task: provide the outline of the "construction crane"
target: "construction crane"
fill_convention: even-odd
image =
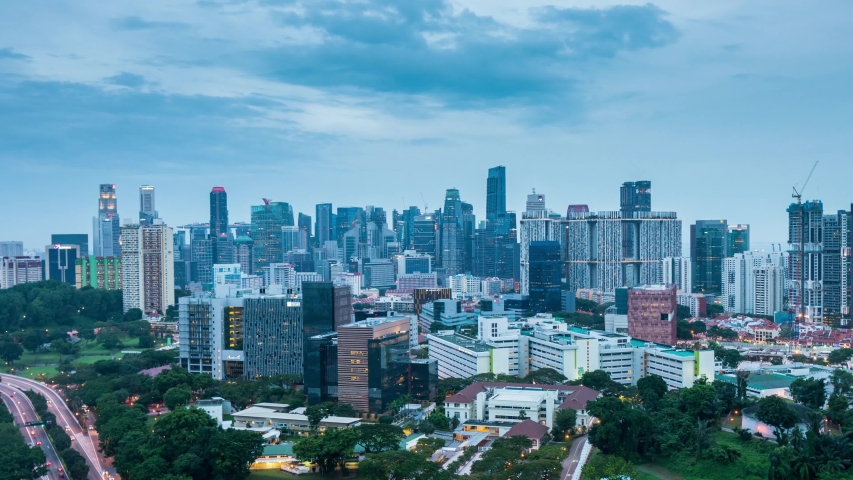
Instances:
[[[820,161],[816,161],[799,191],[795,185],[793,188],[792,198],[796,198],[799,217],[799,246],[798,250],[799,262],[799,290],[796,323],[794,328],[796,345],[799,346],[799,326],[801,322],[805,320],[804,304],[805,284],[805,254],[806,232],[804,222],[804,208],[802,204],[802,195],[819,162]]]
[[[422,193],[421,191],[420,195],[424,204],[424,215],[426,215],[428,210],[428,206]]]

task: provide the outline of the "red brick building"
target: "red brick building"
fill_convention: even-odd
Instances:
[[[631,337],[642,340],[672,346],[676,345],[677,323],[677,288],[675,284],[668,285],[650,285],[634,287],[628,290],[628,332]]]

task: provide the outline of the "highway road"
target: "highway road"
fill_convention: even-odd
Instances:
[[[6,386],[10,385],[20,390],[33,390],[44,396],[50,402],[48,410],[55,415],[57,423],[64,428],[72,440],[72,447],[83,455],[90,467],[89,479],[94,480],[101,480],[104,469],[95,444],[90,436],[85,434],[74,414],[68,406],[64,398],[51,388],[42,383],[21,377],[3,374],[1,383]],[[115,476],[114,470],[110,475]],[[20,391],[17,395],[23,395]]]
[[[39,478],[45,480],[59,480],[59,469],[62,465],[59,457],[48,436],[47,432],[40,426],[24,427],[25,423],[37,420],[37,414],[30,400],[20,391],[7,385],[0,384],[0,396],[14,418],[14,423],[20,427],[25,440],[30,446],[36,446],[38,442],[41,442],[40,448],[44,451],[47,461],[52,464],[48,468],[47,474]]]
[[[571,480],[572,477],[577,469],[584,467],[579,464],[580,457],[583,447],[587,442],[587,435],[577,437],[573,440],[568,457],[562,462],[563,468],[560,477],[561,480]]]

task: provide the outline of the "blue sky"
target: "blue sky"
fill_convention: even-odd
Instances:
[[[116,183],[122,217],[136,216],[139,184],[155,185],[160,216],[171,225],[207,220],[210,186],[226,186],[232,220],[248,220],[249,208],[264,197],[288,202],[312,216],[315,203],[402,208],[409,205],[439,207],[445,188],[456,187],[483,217],[486,169],[499,164],[508,167],[508,207],[520,211],[531,188],[546,195],[549,208],[563,212],[570,203],[587,203],[594,210],[618,209],[618,186],[625,180],[652,180],[654,210],[676,210],[686,225],[697,219],[727,218],[730,223],[751,223],[755,242],[785,243],[791,187],[803,181],[814,161],[821,160],[805,196],[824,200],[826,210],[849,209],[853,198],[853,90],[853,4],[848,1],[802,2],[741,1],[632,3],[483,0],[364,0],[352,3],[329,0],[181,0],[136,2],[31,0],[0,3],[0,200],[2,205],[1,240],[23,240],[28,248],[42,248],[52,233],[90,233],[99,183]]]

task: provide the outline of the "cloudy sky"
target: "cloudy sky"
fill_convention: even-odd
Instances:
[[[697,219],[727,218],[730,223],[751,223],[755,242],[785,243],[791,186],[802,183],[815,161],[820,161],[805,196],[822,199],[828,211],[851,208],[853,169],[853,2],[685,1],[630,3],[519,0],[151,0],[143,2],[29,0],[0,2],[0,240],[23,240],[28,248],[43,248],[52,233],[90,233],[99,183],[117,183],[121,216],[136,216],[139,184],[155,184],[160,215],[171,225],[207,220],[209,187],[220,184],[228,190],[232,220],[248,220],[249,207],[265,197],[292,203],[297,211],[313,213],[315,203],[401,208],[410,205],[440,207],[445,188],[454,187],[484,215],[486,169],[499,164],[507,166],[509,207],[520,212],[531,188],[546,194],[548,207],[563,213],[569,203],[586,203],[594,210],[617,210],[619,185],[625,180],[652,180],[654,210],[676,210],[687,225]]]

